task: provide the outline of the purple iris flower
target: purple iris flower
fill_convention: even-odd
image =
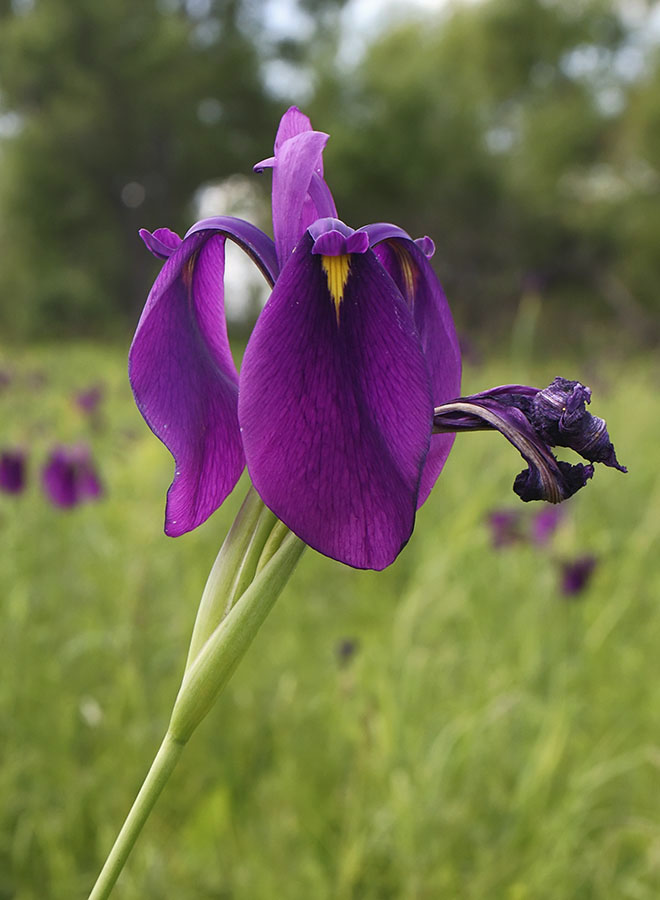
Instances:
[[[52,450],[43,469],[42,478],[44,490],[54,505],[63,508],[70,508],[82,502],[99,498],[103,492],[103,487],[92,460],[89,448],[83,445],[70,446],[72,447],[59,446]]]
[[[74,397],[75,404],[82,412],[91,417],[95,416],[98,412],[104,396],[105,390],[103,384],[96,384],[88,388],[77,393]]]
[[[595,568],[597,561],[595,557],[591,555],[585,555],[574,560],[562,563],[561,570],[561,589],[563,594],[568,597],[574,596],[580,593],[586,588]]]
[[[18,494],[22,492],[25,486],[26,466],[26,455],[24,451],[20,449],[5,449],[0,454],[0,491],[5,493],[14,494]]]
[[[562,507],[554,506],[550,506],[540,510],[533,518],[531,526],[532,537],[535,543],[540,546],[546,545],[555,532],[561,521],[563,514]]]
[[[529,466],[515,478],[513,489],[523,501],[544,500],[557,504],[573,495],[594,475],[594,465],[574,464],[557,460],[551,451],[552,446],[566,447],[574,450],[591,463],[597,461],[626,473],[627,469],[618,463],[604,420],[590,414],[585,408],[591,397],[591,390],[578,382],[558,377],[544,390],[522,385],[506,385],[441,405],[435,412],[434,429],[440,433],[479,430],[498,430],[517,448]]]
[[[455,440],[452,433],[432,434],[434,407],[459,394],[461,365],[457,338],[448,304],[429,260],[435,249],[429,237],[415,241],[399,227],[383,222],[354,230],[339,220],[331,193],[324,179],[322,154],[329,135],[313,130],[308,118],[293,106],[281,119],[273,155],[254,169],[272,168],[272,212],[274,241],[249,222],[231,217],[214,217],[195,224],[182,239],[167,229],[140,232],[150,251],[166,261],[149,295],[130,350],[129,371],[136,402],[147,423],[175,457],[175,476],[168,492],[165,531],[175,537],[203,523],[233,489],[246,463],[252,482],[266,505],[303,541],[324,554],[356,567],[382,569],[392,562],[411,536],[416,510],[426,500]],[[230,238],[254,260],[273,290],[247,345],[239,377],[228,344],[223,299],[225,239]]]
[[[523,536],[521,525],[521,518],[520,513],[516,510],[499,509],[491,511],[488,516],[488,522],[490,527],[492,544],[495,549],[500,549],[522,540]]]

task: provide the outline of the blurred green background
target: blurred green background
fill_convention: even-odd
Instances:
[[[660,487],[659,310],[660,252],[660,11],[642,0],[499,0],[395,6],[363,0],[116,0],[0,0],[0,445],[28,451],[28,485],[21,495],[0,494],[0,900],[85,898],[166,727],[204,580],[246,487],[241,483],[225,506],[194,533],[172,542],[162,534],[164,496],[173,464],[133,407],[124,367],[130,337],[158,266],[136,237],[138,227],[186,229],[198,216],[231,212],[268,224],[269,177],[251,176],[252,164],[270,154],[278,116],[295,101],[331,136],[324,160],[340,214],[352,226],[385,219],[436,240],[434,263],[448,294],[466,350],[465,392],[507,382],[546,384],[558,373],[592,385],[594,413],[605,417],[628,476],[600,468],[591,484],[567,504],[557,531],[543,547],[525,538],[495,550],[487,518],[493,509],[518,510],[526,535],[537,511],[519,503],[509,488],[521,462],[505,441],[490,435],[461,436],[403,554],[386,573],[358,573],[309,551],[224,696],[190,743],[116,889],[117,898],[360,900],[656,898],[660,895]],[[53,443],[89,443],[106,490],[102,499],[67,511],[50,507],[39,484],[41,467]],[[235,259],[227,275],[240,300],[228,309],[238,358],[262,297]],[[561,592],[562,565],[586,554],[597,560],[592,578],[578,595]],[[99,408],[91,414],[75,398],[95,385],[102,388]]]

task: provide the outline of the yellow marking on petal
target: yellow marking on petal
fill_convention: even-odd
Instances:
[[[392,246],[397,257],[406,291],[411,303],[414,301],[415,289],[416,273],[413,267],[409,253],[403,248],[392,242]]]
[[[339,324],[340,316],[340,308],[343,298],[345,286],[348,278],[350,266],[350,254],[335,256],[321,256],[321,263],[327,279],[328,289],[335,306],[337,324]]]

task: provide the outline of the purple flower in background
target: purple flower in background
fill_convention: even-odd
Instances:
[[[167,229],[140,233],[151,252],[166,261],[149,295],[131,347],[129,369],[136,402],[147,423],[175,457],[175,476],[168,493],[165,531],[175,537],[203,523],[233,489],[246,463],[252,482],[267,506],[309,546],[355,567],[381,569],[390,564],[410,538],[417,508],[425,501],[444,464],[454,440],[453,433],[432,434],[434,406],[459,394],[460,354],[448,303],[428,260],[435,250],[429,237],[415,241],[399,227],[381,222],[354,230],[338,219],[333,198],[323,176],[322,155],[328,135],[312,130],[309,119],[293,106],[283,117],[276,137],[274,155],[254,168],[273,170],[272,207],[274,241],[250,223],[229,216],[206,219],[192,227],[183,240]],[[224,252],[227,237],[239,245],[256,263],[273,290],[249,340],[239,378],[229,349],[223,303]]]
[[[499,549],[522,540],[523,536],[521,529],[521,518],[520,513],[516,510],[508,510],[503,509],[491,511],[488,516],[488,523],[490,527],[492,544],[494,548]]]
[[[105,390],[103,384],[96,384],[87,389],[81,391],[76,394],[74,398],[75,404],[82,412],[91,417],[95,416],[98,412],[99,408],[104,396]]]
[[[529,466],[515,478],[513,489],[523,501],[544,500],[557,504],[573,495],[593,476],[593,465],[572,464],[557,460],[551,451],[552,447],[559,446],[573,449],[590,462],[600,462],[624,472],[625,468],[618,463],[604,420],[587,413],[585,404],[590,402],[591,390],[576,381],[557,378],[544,390],[522,385],[506,385],[444,404],[435,410],[434,427],[439,433],[478,430],[498,430],[517,448]]]
[[[335,646],[335,654],[340,667],[344,667],[350,663],[359,649],[360,643],[358,640],[351,638],[342,638]]]
[[[44,490],[53,504],[62,508],[70,508],[84,501],[98,499],[103,493],[102,485],[92,460],[89,448],[83,445],[56,447],[51,451],[43,470],[42,479]]]
[[[25,486],[26,466],[26,455],[24,451],[20,449],[5,449],[0,454],[0,491],[11,494],[18,494],[22,492]]]
[[[580,593],[586,588],[595,568],[597,561],[595,557],[591,555],[585,555],[574,560],[561,563],[561,589],[563,594],[568,597],[574,596]]]
[[[532,539],[537,545],[542,546],[548,542],[556,530],[563,516],[563,512],[562,507],[556,506],[550,506],[542,509],[533,516],[531,526]]]

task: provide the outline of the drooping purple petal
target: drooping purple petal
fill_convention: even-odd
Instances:
[[[593,475],[593,466],[573,465],[556,459],[548,446],[535,430],[521,409],[513,405],[500,403],[481,394],[448,402],[435,409],[434,428],[442,432],[496,429],[520,452],[529,467],[519,474],[514,481],[513,491],[524,501],[543,500],[553,503],[559,503],[576,493]]]
[[[612,443],[609,438],[605,421],[587,412],[586,406],[591,400],[591,390],[579,382],[557,377],[547,388],[537,394],[534,399],[532,422],[548,442],[555,446],[569,447],[580,453],[583,457],[593,462],[599,462],[624,472],[628,470],[618,462]]]
[[[439,281],[424,251],[430,251],[429,245],[423,243],[421,248],[396,226],[381,223],[366,228],[371,240],[378,239],[374,252],[405,298],[412,312],[430,375],[434,402],[438,406],[460,394],[461,357],[458,339],[449,306]],[[443,467],[451,449],[455,436],[451,434],[434,434],[422,476],[418,501],[419,507],[425,502]]]
[[[186,234],[186,238],[201,232],[217,232],[229,238],[246,252],[258,267],[270,285],[273,285],[279,272],[279,268],[274,243],[263,231],[251,223],[239,218],[228,216],[217,216],[201,220],[191,227]]]
[[[627,468],[619,464],[604,420],[589,413],[585,408],[591,399],[591,390],[577,381],[556,377],[548,387],[542,390],[533,387],[515,384],[500,386],[471,396],[470,400],[476,403],[495,404],[500,407],[511,407],[521,410],[542,441],[550,446],[560,446],[572,449],[591,462],[600,462],[625,473]]]
[[[434,430],[442,433],[489,429],[496,429],[516,447],[528,464],[528,468],[516,477],[513,488],[523,501],[544,500],[557,504],[567,499],[584,486],[594,473],[594,465],[572,464],[557,460],[550,448],[556,446],[570,447],[589,461],[599,462],[626,472],[626,468],[619,464],[604,421],[587,413],[585,406],[591,395],[590,390],[576,381],[557,378],[544,390],[522,385],[505,385],[443,404],[434,411]]]
[[[413,528],[420,474],[428,448],[432,410],[428,371],[410,310],[393,283],[371,253],[350,255],[340,304],[331,297],[324,268],[328,258],[311,254],[312,236],[305,234],[284,268],[249,341],[242,366],[239,414],[248,468],[257,491],[274,513],[307,543],[324,554],[356,567],[381,569],[390,564],[408,540]]]
[[[238,378],[229,346],[224,315],[223,288],[225,236],[205,229],[188,237],[166,262],[152,289],[137,329],[129,355],[129,375],[138,408],[152,430],[169,449],[175,460],[175,476],[168,493],[165,528],[167,535],[178,536],[198,526],[220,505],[233,488],[241,473],[244,462],[237,417]]]

